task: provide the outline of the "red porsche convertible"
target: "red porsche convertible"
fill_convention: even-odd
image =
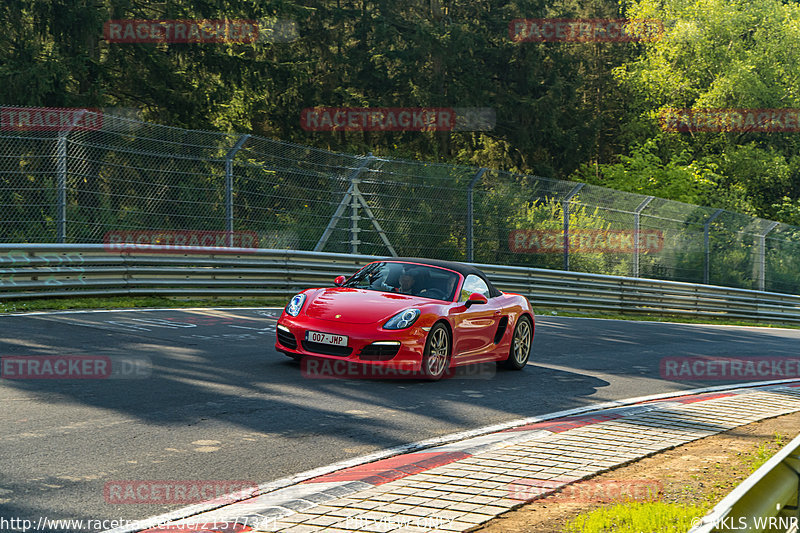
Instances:
[[[471,266],[438,260],[392,258],[372,262],[347,279],[343,275],[335,279],[335,287],[308,289],[294,296],[285,308],[277,324],[276,350],[299,360],[304,357],[330,359],[355,364],[411,369],[425,379],[438,380],[454,367],[495,361],[510,369],[521,370],[527,364],[534,334],[534,314],[528,300],[521,295],[500,293],[481,271]]]

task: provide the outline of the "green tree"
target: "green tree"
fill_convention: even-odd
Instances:
[[[641,55],[616,70],[620,83],[634,96],[635,117],[631,118],[626,130],[634,133],[629,141],[631,156],[598,173],[609,186],[633,190],[641,186],[641,172],[651,172],[657,181],[665,169],[686,169],[670,176],[676,182],[662,191],[669,197],[739,210],[767,218],[781,216],[782,211],[773,207],[783,196],[795,201],[800,193],[800,168],[797,158],[800,142],[795,133],[765,133],[740,131],[677,133],[661,131],[658,117],[668,109],[800,108],[800,94],[797,90],[800,67],[800,5],[778,0],[704,0],[696,3],[679,0],[632,0],[625,4],[626,14],[633,18],[652,18],[664,21],[663,39],[646,44]],[[698,189],[698,174],[692,168],[710,170],[709,179]],[[641,159],[642,148],[657,157]],[[627,185],[621,171],[630,177]]]

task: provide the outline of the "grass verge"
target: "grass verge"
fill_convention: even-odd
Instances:
[[[693,518],[704,515],[706,510],[699,506],[674,504],[661,502],[631,502],[606,507],[602,507],[591,512],[577,517],[568,522],[562,531],[566,533],[638,533],[645,532],[660,533],[685,532],[690,529]]]
[[[124,309],[135,308],[179,308],[202,307],[283,307],[289,299],[280,297],[238,298],[189,298],[153,296],[151,297],[92,297],[70,298],[42,298],[4,302],[0,301],[0,314],[52,310]]]
[[[753,321],[705,317],[699,318],[684,316],[677,316],[654,314],[638,314],[632,315],[609,313],[582,313],[549,308],[535,308],[537,317],[552,316],[609,319],[618,320],[663,322],[697,324],[726,325],[754,327],[788,328],[793,329],[800,329],[800,324]]]
[[[787,443],[787,436],[775,431],[772,440],[760,442],[757,446],[745,452],[741,452],[736,455],[734,468],[717,463],[713,470],[691,475],[693,479],[700,481],[701,491],[687,491],[681,496],[673,496],[672,501],[637,502],[633,501],[604,506],[578,515],[568,520],[562,529],[562,533],[638,533],[643,531],[656,533],[682,533],[690,529],[693,519],[704,515],[733,487],[754,472]],[[734,474],[725,479],[724,469]]]

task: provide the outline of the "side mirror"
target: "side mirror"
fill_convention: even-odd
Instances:
[[[465,306],[468,308],[476,304],[484,304],[488,303],[488,299],[483,295],[479,293],[472,293],[469,297],[469,299],[465,302]]]
[[[345,276],[341,275],[334,279],[334,283],[336,286],[340,286],[345,282],[347,278]]]

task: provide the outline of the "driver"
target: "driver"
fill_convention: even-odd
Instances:
[[[405,294],[416,294],[415,286],[417,285],[417,269],[411,268],[405,268],[399,278],[399,291]]]

